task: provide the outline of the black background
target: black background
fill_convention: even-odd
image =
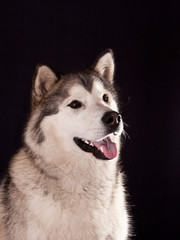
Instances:
[[[180,9],[172,0],[168,3],[155,1],[137,1],[129,0],[116,3],[112,1],[97,2],[64,2],[60,1],[38,2],[19,2],[7,3],[4,9],[1,5],[0,52],[0,80],[1,86],[0,103],[1,115],[0,134],[1,148],[0,169],[1,175],[6,168],[9,159],[21,145],[21,136],[29,113],[31,81],[34,70],[37,63],[46,63],[53,67],[55,71],[63,72],[91,65],[99,53],[108,48],[113,48],[116,62],[116,71],[115,78],[117,87],[120,88],[120,97],[122,104],[123,119],[129,126],[126,130],[130,137],[126,139],[122,153],[122,165],[127,177],[126,187],[129,193],[128,200],[133,221],[134,235],[133,239],[178,239],[180,225],[178,207],[179,203],[180,163],[179,139],[180,135],[180,107],[178,102],[180,93],[180,27],[179,23]]]

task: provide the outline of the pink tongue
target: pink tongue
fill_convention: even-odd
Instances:
[[[108,159],[112,159],[116,157],[117,155],[117,151],[116,144],[111,141],[109,137],[106,138],[100,141],[95,141],[91,142],[100,150],[101,146],[103,149],[103,153]]]

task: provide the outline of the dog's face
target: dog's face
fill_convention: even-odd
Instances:
[[[118,151],[119,137],[123,130],[123,124],[121,116],[118,112],[117,97],[112,85],[113,74],[114,68],[114,64],[111,52],[107,52],[101,57],[97,61],[93,71],[87,71],[83,73],[64,75],[61,80],[56,83],[56,78],[53,72],[48,67],[44,66],[40,67],[36,76],[35,85],[33,95],[34,105],[37,105],[35,111],[39,112],[39,116],[36,112],[36,130],[39,140],[38,144],[42,145],[51,146],[57,153],[57,148],[63,156],[70,154],[77,158],[80,157],[86,158],[93,157],[97,159],[106,160],[117,158]],[[45,75],[49,85],[42,80]],[[45,93],[45,97],[42,101],[41,99],[42,94]]]
[[[59,112],[54,116],[50,117],[50,121],[53,125],[55,130],[54,134],[57,134],[58,139],[66,140],[69,146],[68,147],[72,148],[76,151],[83,151],[92,153],[96,158],[103,159],[111,159],[116,157],[117,153],[116,146],[111,142],[115,139],[114,134],[119,135],[122,131],[122,124],[121,117],[118,113],[118,109],[115,100],[110,92],[104,88],[103,84],[99,80],[94,80],[93,83],[91,92],[85,89],[82,85],[77,83],[73,85],[69,92],[68,96],[62,103],[59,107]]]

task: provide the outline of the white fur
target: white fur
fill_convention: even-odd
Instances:
[[[43,239],[56,239],[79,240],[92,239],[105,240],[109,233],[114,240],[118,239],[125,240],[127,236],[128,224],[126,209],[124,198],[124,190],[122,184],[122,177],[119,178],[119,187],[114,190],[113,202],[109,203],[114,185],[117,158],[109,161],[98,160],[90,153],[85,153],[74,143],[73,138],[75,136],[92,140],[97,140],[103,138],[105,133],[101,118],[106,111],[111,110],[117,111],[117,106],[110,93],[104,89],[102,83],[96,81],[93,86],[92,93],[88,92],[83,86],[76,84],[70,89],[70,95],[60,106],[60,110],[58,114],[46,117],[43,121],[41,125],[46,140],[38,148],[29,141],[31,148],[41,156],[47,164],[51,165],[54,176],[60,178],[60,182],[55,182],[57,192],[61,192],[61,202],[55,202],[50,198],[43,198],[41,192],[33,192],[30,198],[29,203],[30,208],[33,209],[33,213],[37,220],[36,225],[30,226],[28,240]],[[82,109],[76,110],[72,109],[67,105],[74,99],[81,101],[83,105]],[[104,93],[109,94],[110,100],[108,104],[102,101],[102,96]],[[110,136],[117,144],[120,138],[111,134]],[[34,180],[36,177],[36,173],[31,176]],[[119,129],[122,133],[123,126]],[[80,225],[82,219],[85,221]],[[32,139],[28,136],[27,139]]]

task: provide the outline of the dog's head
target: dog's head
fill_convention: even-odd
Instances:
[[[117,96],[113,86],[114,64],[113,54],[111,50],[106,50],[97,60],[91,69],[82,72],[67,74],[58,79],[53,71],[48,67],[44,65],[38,66],[33,83],[32,98],[32,116],[27,129],[28,137],[26,140],[31,148],[37,146],[41,154],[48,155],[47,151],[53,152],[57,155],[66,157],[72,156],[78,158],[87,158],[91,157],[98,159],[107,160],[116,158],[119,150],[119,137],[123,130],[123,122],[118,110]]]

